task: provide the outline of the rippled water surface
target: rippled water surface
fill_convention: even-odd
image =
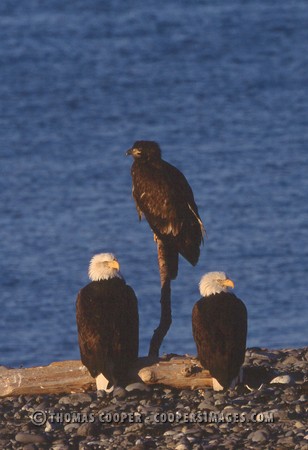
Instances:
[[[140,313],[140,354],[146,354],[152,333],[158,322],[160,289],[155,246],[148,223],[139,222],[131,194],[130,161],[123,154],[137,138],[156,140],[161,144],[164,158],[184,172],[192,187],[208,233],[199,263],[194,269],[182,259],[178,278],[173,284],[173,325],[161,349],[166,352],[195,352],[191,331],[191,308],[199,297],[198,283],[202,274],[210,270],[225,270],[235,282],[237,295],[246,302],[249,314],[248,346],[287,347],[307,345],[308,191],[308,51],[308,5],[306,1],[235,1],[157,2],[102,2],[98,0],[68,2],[31,0],[19,3],[3,0],[0,6],[0,172],[1,209],[0,213],[1,267],[0,364],[17,366],[49,363],[58,359],[75,359],[79,357],[75,320],[75,300],[78,290],[87,283],[87,266],[94,252],[111,251],[118,256],[123,274],[138,296]]]

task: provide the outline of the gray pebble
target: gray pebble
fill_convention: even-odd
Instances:
[[[211,389],[207,389],[203,391],[203,396],[206,400],[207,399],[213,398],[213,390]]]
[[[63,443],[53,444],[52,446],[52,450],[70,450],[69,447],[70,446],[65,445],[64,441]]]
[[[119,429],[117,429],[113,432],[113,436],[122,436],[123,432]]]
[[[166,389],[165,387],[164,392],[166,395],[170,395],[172,392],[172,390],[167,388]]]
[[[58,424],[54,422],[47,421],[45,425],[45,427],[44,431],[49,433],[52,432],[58,428]]]
[[[305,414],[305,406],[303,405],[298,404],[295,406],[295,410],[297,414]]]
[[[181,431],[188,437],[189,435],[193,435],[195,436],[200,434],[201,432],[201,430],[193,425],[186,425],[182,427]]]
[[[48,407],[48,403],[45,401],[42,402],[37,405],[35,405],[35,410],[40,410],[38,411],[46,410]]]
[[[27,445],[23,446],[23,450],[36,450],[37,448],[34,444],[30,443],[31,444],[25,444]]]
[[[290,448],[292,448],[292,444],[294,443],[294,441],[293,437],[289,436],[290,437],[284,437],[280,438],[277,440],[277,444],[282,445],[284,445],[291,446]]]
[[[251,356],[252,359],[257,360],[265,361],[269,362],[270,361],[270,357],[266,354],[252,353]]]
[[[190,450],[191,446],[189,444],[189,446],[185,444],[179,443],[181,444],[179,444],[174,448],[177,450]]]
[[[292,377],[289,375],[281,375],[274,378],[270,381],[270,384],[291,384],[293,381]]]
[[[297,428],[298,429],[305,428],[305,425],[300,421],[296,421],[294,425],[296,429]]]
[[[127,394],[125,389],[121,387],[116,387],[113,392],[113,396],[114,398],[123,399],[125,398]]]
[[[142,423],[135,423],[137,424],[133,424],[127,427],[126,427],[124,432],[125,434],[132,433],[136,433],[140,432],[140,430],[144,428],[144,424]]]
[[[293,365],[297,363],[298,361],[298,360],[295,356],[291,355],[289,356],[283,360],[283,364],[286,365]]]
[[[144,391],[149,392],[151,390],[150,387],[145,384],[140,382],[135,382],[137,383],[134,383],[127,385],[125,389],[126,389],[127,392],[131,392],[135,390],[138,391]]]
[[[89,394],[81,393],[79,394],[72,394],[68,396],[65,396],[60,398],[58,403],[61,405],[71,405],[75,406],[79,404],[88,403],[92,402],[92,399],[90,395]]]
[[[46,441],[46,437],[41,434],[33,434],[21,432],[16,434],[15,439],[17,442],[26,443],[24,444],[33,443],[45,443]]]
[[[64,426],[64,429],[66,433],[71,433],[78,429],[80,425],[77,423],[69,423]]]
[[[168,430],[162,434],[165,436],[174,436],[177,432],[172,430]]]
[[[216,408],[207,401],[205,400],[203,401],[198,405],[198,409],[199,411],[208,410],[217,412],[219,410]]]
[[[263,430],[258,430],[253,432],[248,435],[248,439],[249,439],[253,442],[262,442],[260,443],[267,441],[268,437],[267,433]]]
[[[97,398],[100,399],[104,399],[109,395],[105,392],[107,391],[101,390],[97,390]]]
[[[101,440],[91,440],[93,439],[89,440],[88,439],[87,444],[90,446],[98,446],[102,444]],[[82,441],[82,443],[84,442],[86,441]],[[53,448],[52,450],[54,450]]]
[[[77,430],[77,435],[80,436],[91,436],[95,434],[96,429],[96,425],[92,422],[87,422],[89,423],[85,423],[81,424]]]

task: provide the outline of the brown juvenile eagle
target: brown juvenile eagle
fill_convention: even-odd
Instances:
[[[193,335],[197,347],[198,357],[203,367],[209,371],[213,378],[213,388],[216,390],[226,389],[235,385],[241,375],[241,367],[245,358],[247,327],[247,312],[246,307],[242,301],[233,294],[228,292],[229,287],[234,288],[234,282],[228,278],[224,272],[211,272],[206,274],[202,277],[199,285],[202,298],[194,305],[192,313],[192,321]]]
[[[126,284],[119,270],[119,262],[112,253],[103,253],[94,256],[90,262],[89,275],[91,282],[81,289],[78,294],[76,304],[76,315],[81,361],[88,369],[92,377],[96,378],[97,389],[111,391],[117,385],[126,385],[128,369],[138,356],[139,329],[138,320],[138,308],[137,299],[132,288]]]
[[[185,177],[178,169],[162,159],[159,145],[153,141],[136,141],[132,147],[125,155],[132,155],[134,160],[131,170],[133,185],[133,194],[140,219],[144,215],[156,237],[164,243],[167,263],[171,280],[176,278],[178,269],[178,254],[180,254],[193,265],[197,264],[200,253],[200,247],[205,230],[199,215],[192,190]]]

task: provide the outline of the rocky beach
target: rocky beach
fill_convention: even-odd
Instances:
[[[73,449],[108,449],[131,448],[136,450],[157,449],[195,450],[208,449],[308,449],[307,418],[307,382],[308,347],[299,349],[270,350],[258,348],[247,349],[244,367],[244,384],[226,392],[215,392],[209,388],[205,390],[179,390],[163,386],[147,386],[140,383],[129,385],[126,389],[118,388],[111,394],[90,392],[55,395],[26,395],[15,397],[5,397],[0,400],[0,448],[29,450],[42,449],[64,450]]]

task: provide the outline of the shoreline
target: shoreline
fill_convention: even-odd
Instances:
[[[247,348],[244,367],[247,372],[253,373],[249,387],[243,385],[224,392],[215,392],[211,389],[182,390],[163,386],[140,386],[130,391],[118,387],[113,394],[98,394],[94,391],[76,394],[26,395],[0,398],[0,448],[33,450],[40,449],[67,450],[74,449],[95,449],[130,448],[137,450],[174,448],[180,450],[259,448],[276,449],[292,448],[308,450],[307,419],[307,388],[308,347],[297,349],[272,350],[263,348]],[[33,424],[36,415],[38,419],[38,425]]]

